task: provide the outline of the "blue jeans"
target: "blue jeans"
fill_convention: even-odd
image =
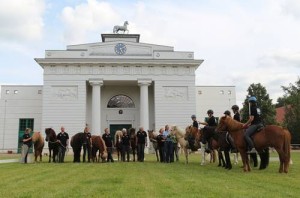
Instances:
[[[250,126],[248,127],[250,128],[247,128],[245,133],[244,138],[248,145],[249,149],[250,150],[255,147],[254,146],[252,139],[251,140],[251,136],[257,131],[257,129],[263,126],[262,124],[254,124]]]
[[[173,145],[174,145],[172,141],[166,141],[164,144],[165,158],[164,158],[166,163],[174,162],[174,150]]]

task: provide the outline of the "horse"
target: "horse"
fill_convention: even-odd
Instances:
[[[158,163],[160,161],[158,151],[158,143],[156,139],[156,138],[158,134],[152,130],[148,130],[148,134],[150,142],[152,142],[153,148],[154,148],[157,160]]]
[[[185,132],[185,139],[187,139],[189,147],[192,151],[197,151],[200,147],[202,150],[200,151],[203,151],[202,154],[201,166],[205,164],[205,148],[201,148],[200,142],[201,138],[201,132],[196,128],[191,125],[190,125],[186,127]],[[215,158],[215,153],[212,149],[209,153],[210,155],[210,162],[214,162],[216,157]]]
[[[129,31],[127,28],[127,25],[129,25],[128,21],[125,21],[123,26],[117,26],[119,25],[114,26],[113,31],[113,33],[118,33],[118,31],[123,31],[124,34],[127,30],[127,33],[129,33]]]
[[[92,135],[92,161],[95,162],[100,162],[100,157],[102,160],[102,162],[105,162],[105,160],[107,157],[107,148],[104,141],[101,136]],[[99,150],[98,159],[96,155],[98,151],[98,149]]]
[[[279,169],[279,173],[288,173],[289,166],[290,160],[290,151],[291,137],[290,132],[286,129],[279,126],[273,125],[267,125],[252,136],[255,147],[259,154],[261,158],[261,162],[260,169],[264,169],[268,166],[269,162],[269,152],[268,147],[274,147],[278,154],[280,163]],[[241,155],[243,163],[243,168],[245,173],[252,170],[249,164],[249,160],[247,154],[247,146],[244,140],[244,133],[243,124],[235,120],[228,116],[222,116],[217,127],[217,130],[225,130],[229,132],[233,138],[236,144],[236,146]]]
[[[55,131],[51,128],[46,128],[45,131],[46,134],[46,138],[45,138],[48,143],[49,153],[49,164],[51,161],[51,157],[53,151],[53,155],[52,158],[53,162],[58,162],[58,148],[59,142],[57,141],[57,137]]]
[[[78,132],[80,133],[77,133],[73,136],[72,137],[70,143],[71,146],[73,150],[74,156],[73,161],[74,163],[78,162],[79,164],[80,160],[80,154],[82,146],[86,138],[86,135],[82,132]]]
[[[39,155],[40,161],[41,163],[42,159],[42,153],[44,146],[44,140],[40,132],[34,132],[32,136],[32,141],[34,145],[34,150],[35,162],[37,162],[37,159]]]
[[[122,150],[121,137],[122,139],[123,134],[121,130],[117,130],[114,137],[114,142],[117,153],[118,159],[119,162],[121,156]]]
[[[132,148],[133,159],[134,163],[136,158],[135,157],[137,153],[137,139],[135,131],[135,128],[131,128],[127,131],[129,131],[130,140],[131,150]]]

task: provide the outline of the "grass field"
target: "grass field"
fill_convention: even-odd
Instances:
[[[278,174],[279,162],[272,160],[267,170],[259,170],[255,168],[249,173],[244,173],[240,167],[241,162],[233,167],[231,171],[218,167],[216,163],[208,164],[204,166],[200,166],[200,154],[190,154],[190,164],[185,165],[183,155],[180,156],[180,161],[171,164],[157,163],[153,154],[146,155],[146,161],[143,163],[139,162],[91,163],[84,163],[76,164],[72,163],[72,156],[67,156],[66,163],[62,164],[47,163],[45,158],[43,163],[24,164],[14,163],[6,163],[0,164],[0,197],[86,197],[188,197],[270,197],[274,198],[281,197],[300,197],[300,152],[292,152],[293,163],[288,174]],[[1,159],[6,159],[17,156],[0,155]],[[272,159],[277,155],[272,154]]]

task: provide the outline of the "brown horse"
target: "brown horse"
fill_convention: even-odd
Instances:
[[[42,153],[44,146],[44,140],[40,132],[34,132],[32,136],[32,141],[34,145],[34,150],[35,162],[37,162],[37,158],[39,157],[41,162],[42,160]]]
[[[152,130],[148,130],[148,134],[150,142],[152,142],[153,148],[154,148],[157,160],[158,163],[160,161],[158,153],[158,144],[156,139],[157,135],[156,132],[155,132]]]
[[[105,160],[107,157],[107,149],[104,141],[101,136],[92,135],[92,161],[95,162],[100,162],[100,157],[102,160],[102,162],[105,162]],[[99,153],[97,158],[97,153],[99,149]]]
[[[188,142],[189,148],[193,151],[197,151],[200,147],[201,149],[200,140],[201,142],[201,131],[200,131],[196,128],[191,125],[190,125],[186,127],[185,132],[185,138]],[[210,163],[215,162],[216,157],[215,154],[214,150],[212,150],[209,152],[210,156]],[[202,148],[201,152],[202,151],[203,151],[202,153],[201,164],[204,165],[205,163],[205,151],[204,153],[205,148]]]
[[[49,163],[51,162],[51,158],[52,156],[52,161],[54,162],[58,162],[58,148],[59,142],[57,141],[57,137],[55,131],[51,128],[46,128],[45,131],[46,134],[46,138],[45,138],[48,143],[49,153]],[[53,153],[53,157],[52,155]]]
[[[254,134],[252,138],[253,138],[254,145],[256,149],[260,155],[261,159],[261,163],[265,163],[265,168],[269,162],[269,151],[264,149],[270,147],[274,147],[278,153],[280,162],[279,173],[283,172],[288,173],[290,158],[290,148],[291,136],[288,130],[278,126],[272,125],[268,125],[260,131]],[[235,121],[235,120],[228,116],[223,116],[220,120],[218,125],[217,130],[224,131],[229,131],[235,142],[238,150],[240,153],[242,158],[244,171],[250,171],[251,169],[249,164],[249,160],[247,154],[247,146],[244,140],[244,133],[243,124],[239,122]],[[268,158],[262,157],[266,153]]]
[[[122,150],[122,145],[121,141],[123,134],[121,130],[117,130],[115,134],[114,141],[115,147],[117,152],[118,160],[119,161],[121,156]]]
[[[133,157],[133,159],[134,163],[136,158],[135,157],[137,153],[137,138],[136,134],[135,130],[136,132],[135,128],[131,128],[127,131],[129,131],[130,140],[130,144],[132,151]]]

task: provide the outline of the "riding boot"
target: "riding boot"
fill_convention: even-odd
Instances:
[[[201,143],[201,165],[205,165],[205,152],[206,144]]]

